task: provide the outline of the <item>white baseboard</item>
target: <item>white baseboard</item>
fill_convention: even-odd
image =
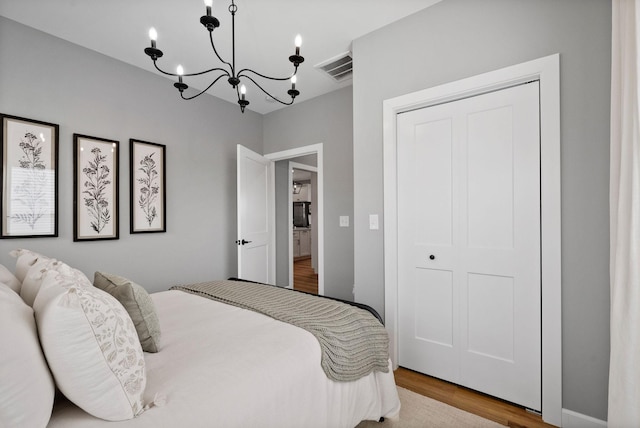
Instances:
[[[607,428],[607,422],[585,415],[566,409],[562,409],[562,428]]]

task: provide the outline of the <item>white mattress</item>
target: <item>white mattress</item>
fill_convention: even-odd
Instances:
[[[137,418],[122,422],[107,422],[93,417],[67,401],[56,404],[49,426],[53,428],[130,427],[272,427],[276,428],[327,427],[353,427],[363,420],[377,420],[381,417],[397,417],[400,404],[391,369],[386,373],[373,373],[355,382],[335,382],[328,379],[320,366],[320,347],[315,338],[304,330],[259,314],[179,291],[166,291],[152,295],[161,325],[162,339],[160,353],[145,353],[147,368],[147,385],[144,397],[145,404],[152,402],[156,394],[167,398],[164,405],[150,408]]]

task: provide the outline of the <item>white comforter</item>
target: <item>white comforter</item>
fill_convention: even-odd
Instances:
[[[55,406],[49,428],[131,427],[225,427],[262,428],[353,427],[363,420],[377,420],[381,417],[396,417],[399,411],[400,404],[392,373],[373,373],[355,382],[344,383],[328,380],[320,365],[320,348],[315,338],[304,330],[259,314],[179,291],[166,291],[152,295],[161,325],[162,341],[160,352],[154,354],[146,353],[147,381],[145,403],[165,401],[164,405],[152,407],[135,419],[122,422],[108,422],[92,417],[71,403],[64,401]]]

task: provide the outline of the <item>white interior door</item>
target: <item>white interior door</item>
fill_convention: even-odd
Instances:
[[[238,277],[244,279],[266,283],[275,284],[275,182],[274,162],[238,144],[237,149],[237,215]]]
[[[406,367],[508,400],[541,411],[540,179],[539,83],[534,82],[398,115],[398,260],[399,364]]]

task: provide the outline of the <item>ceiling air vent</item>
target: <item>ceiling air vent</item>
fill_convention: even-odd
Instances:
[[[335,82],[342,82],[351,78],[353,70],[353,62],[350,52],[346,52],[321,63],[314,67],[322,71],[332,78]]]

